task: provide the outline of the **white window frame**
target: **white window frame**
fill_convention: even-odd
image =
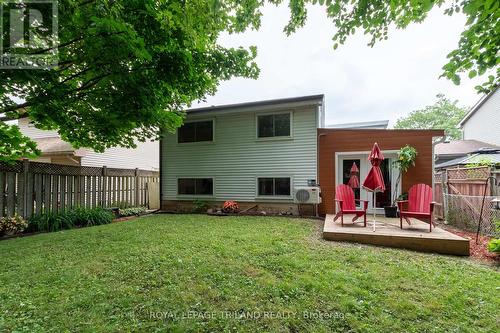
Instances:
[[[183,125],[188,123],[205,122],[211,121],[212,123],[212,140],[208,141],[204,141],[184,142],[179,142],[179,130],[176,131],[176,139],[177,145],[190,145],[211,144],[215,143],[215,129],[216,131],[215,122],[215,118],[207,118],[205,119],[195,119],[189,120],[184,122]]]
[[[215,197],[216,189],[216,182],[215,177],[211,176],[179,176],[177,177],[176,178],[176,196],[180,198],[191,198],[195,199],[198,198],[211,198]],[[179,179],[212,179],[212,194],[180,194],[179,191]]]
[[[255,116],[255,135],[256,141],[282,140],[288,140],[293,139],[293,112],[292,110],[289,110],[285,111],[280,111],[270,112],[256,113]],[[258,118],[258,117],[263,116],[274,115],[278,115],[281,114],[289,114],[290,116],[290,135],[288,136],[283,136],[263,137],[259,137]]]

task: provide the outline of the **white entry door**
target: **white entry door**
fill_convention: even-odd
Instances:
[[[350,170],[354,162],[360,170],[359,177],[360,189],[353,189],[355,194],[356,199],[369,200],[368,211],[373,214],[373,193],[362,188],[362,184],[368,173],[371,167],[371,165],[368,159],[369,152],[368,152],[346,153],[336,153],[335,159],[336,161],[336,168],[335,172],[336,186],[340,184],[348,184],[350,176]],[[382,193],[377,193],[375,198],[376,214],[384,214],[383,207],[390,205],[394,199],[394,195],[396,188],[397,172],[393,165],[393,160],[396,156],[396,152],[390,151],[383,151],[385,159],[381,166],[382,172],[386,186],[386,191]],[[400,194],[401,184],[399,184],[397,194],[398,196]]]

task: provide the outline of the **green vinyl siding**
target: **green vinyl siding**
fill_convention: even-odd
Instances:
[[[306,109],[296,109],[284,112],[291,112],[291,137],[281,138],[257,138],[257,115],[270,113],[249,112],[229,113],[192,117],[188,116],[186,121],[197,120],[214,120],[214,142],[178,143],[176,134],[167,134],[164,138],[162,156],[162,200],[187,200],[196,198],[177,194],[177,179],[182,178],[213,178],[213,195],[210,200],[264,201],[269,200],[292,201],[292,197],[287,198],[259,197],[257,190],[257,179],[268,177],[290,177],[292,190],[297,186],[307,186],[307,179],[317,179],[317,132],[318,114],[317,107],[310,107]]]

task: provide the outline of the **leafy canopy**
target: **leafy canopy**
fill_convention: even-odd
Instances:
[[[235,76],[256,78],[259,72],[254,60],[256,53],[255,48],[224,48],[217,44],[217,38],[222,31],[240,32],[249,27],[258,27],[258,22],[255,7],[259,3],[232,1],[187,1],[144,0],[108,1],[62,0],[58,2],[59,18],[59,65],[51,70],[3,70],[0,79],[0,111],[6,114],[6,120],[28,116],[38,128],[57,130],[63,139],[69,141],[76,147],[90,147],[99,152],[113,146],[134,147],[134,140],[144,141],[149,138],[157,138],[161,129],[174,130],[182,123],[183,116],[182,109],[193,101],[214,93],[219,82]],[[4,30],[3,42],[9,41]]]
[[[436,103],[423,109],[416,110],[410,113],[408,116],[398,119],[394,127],[398,129],[445,129],[445,135],[450,139],[461,139],[461,130],[457,127],[459,123],[467,113],[467,108],[458,106],[458,101],[452,101],[446,98],[443,94],[438,94]]]
[[[377,41],[388,39],[389,27],[394,26],[400,29],[405,29],[409,24],[423,22],[430,11],[436,7],[443,8],[445,14],[450,16],[459,13],[463,13],[467,19],[465,28],[460,37],[458,47],[448,54],[448,63],[443,66],[443,72],[441,76],[449,79],[458,85],[464,75],[472,78],[478,75],[488,75],[483,85],[475,87],[481,92],[487,93],[500,84],[500,9],[500,1],[496,0],[385,0],[361,0],[357,1],[329,0],[290,0],[291,19],[285,30],[289,34],[305,24],[308,15],[303,3],[316,3],[326,6],[327,14],[332,20],[337,29],[333,36],[334,48],[346,42],[350,36],[361,30],[370,37],[369,45],[373,46]]]
[[[18,159],[22,158],[26,158],[35,157],[39,152],[36,147],[36,143],[31,140],[22,134],[17,126],[11,126],[5,123],[0,122],[0,162],[11,162]]]
[[[28,116],[38,128],[57,130],[63,139],[70,142],[76,147],[90,147],[99,152],[113,146],[134,147],[134,141],[158,138],[162,129],[173,130],[182,124],[184,107],[213,93],[220,82],[235,77],[257,78],[259,71],[254,61],[256,54],[256,48],[223,48],[216,41],[222,31],[238,33],[250,28],[259,29],[263,0],[197,0],[189,1],[167,0],[135,0],[119,1],[97,0],[59,0],[58,5],[59,45],[57,49],[59,56],[59,65],[51,70],[2,70],[0,78],[0,117],[5,120]],[[442,75],[459,84],[461,76],[487,75],[496,70],[480,88],[487,91],[499,83],[499,56],[500,34],[499,1],[491,0],[411,0],[369,0],[355,1],[333,0],[289,0],[291,17],[284,30],[289,35],[305,24],[307,17],[307,5],[322,5],[338,30],[333,33],[334,48],[346,42],[356,31],[361,30],[370,37],[370,45],[387,38],[390,25],[403,29],[411,23],[422,22],[433,7],[443,7],[447,16],[461,11],[468,19],[457,49],[450,53]],[[8,37],[4,28],[2,39],[5,52],[9,52]],[[55,50],[49,49],[25,52],[51,53]],[[268,0],[271,4],[280,5],[283,0]],[[4,20],[9,20],[8,11],[4,11]],[[1,126],[0,131],[7,131],[7,126]],[[3,146],[2,154],[9,151]],[[0,146],[9,145],[3,140]],[[37,153],[32,149],[26,153]]]

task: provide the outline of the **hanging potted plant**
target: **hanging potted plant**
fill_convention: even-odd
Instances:
[[[417,156],[417,152],[415,148],[409,145],[407,145],[399,149],[397,153],[397,159],[393,163],[394,168],[398,171],[398,176],[394,188],[395,189],[392,198],[392,206],[384,206],[385,216],[388,217],[397,217],[397,207],[396,202],[401,196],[398,192],[400,181],[401,183],[402,174],[407,172],[410,167],[415,165],[415,161]]]

